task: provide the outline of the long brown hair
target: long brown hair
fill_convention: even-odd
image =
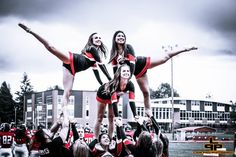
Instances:
[[[140,156],[143,156],[145,154],[146,157],[155,157],[159,156],[158,157],[162,155],[163,149],[163,145],[162,141],[158,138],[154,140],[152,138],[150,132],[146,131],[142,131],[140,135],[139,136],[137,143],[137,149],[138,149],[140,154],[143,154]]]
[[[118,52],[117,49],[118,51],[118,47],[116,42],[115,39],[118,33],[120,33],[124,34],[125,38],[125,42],[123,46],[123,50],[125,50],[126,46],[126,36],[124,32],[120,30],[119,30],[115,32],[113,36],[112,43],[112,47],[110,52],[110,56],[109,63],[117,56]]]
[[[82,54],[87,53],[85,52],[89,49],[88,48],[92,46],[96,48],[97,50],[102,52],[105,58],[107,57],[107,49],[103,42],[101,42],[101,46],[99,46],[98,50],[97,48],[93,43],[93,37],[92,39],[93,35],[98,34],[97,32],[94,33],[92,33],[89,37],[87,42],[85,46],[82,50],[82,52],[81,50]]]
[[[114,75],[113,79],[109,81],[109,82],[105,84],[105,87],[103,93],[109,94],[110,92],[111,94],[114,93],[116,91],[120,83],[120,79],[121,71],[122,67],[127,66],[129,65],[125,64],[122,64],[117,70],[115,74]]]

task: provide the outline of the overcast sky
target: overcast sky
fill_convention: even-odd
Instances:
[[[20,82],[25,71],[28,75],[30,79],[35,91],[43,91],[53,86],[58,85],[62,87],[62,63],[45,49],[40,43],[29,34],[25,33],[17,24],[22,22],[41,35],[53,45],[65,53],[72,52],[79,53],[87,41],[89,35],[94,32],[100,33],[109,51],[111,47],[112,37],[115,31],[122,30],[127,34],[127,43],[130,43],[134,48],[136,56],[147,56],[156,57],[164,53],[161,49],[162,46],[178,44],[179,47],[196,46],[200,49],[196,51],[181,54],[173,59],[174,67],[174,87],[182,97],[193,98],[203,98],[209,94],[215,99],[228,102],[231,100],[236,101],[236,75],[235,71],[236,67],[236,0],[199,0],[195,1],[183,0],[122,0],[118,1],[108,0],[33,0],[0,0],[0,32],[1,36],[0,41],[0,83],[6,81],[11,87],[12,95],[15,91],[20,90]],[[156,90],[161,83],[170,83],[171,79],[171,70],[170,61],[164,64],[148,71],[150,87]],[[76,74],[73,90],[96,90],[99,86],[91,69]],[[140,89],[136,86],[137,99],[141,99],[141,94]],[[112,75],[111,66],[108,63],[107,66]],[[106,81],[104,76],[102,81]],[[133,77],[133,82],[137,85]]]

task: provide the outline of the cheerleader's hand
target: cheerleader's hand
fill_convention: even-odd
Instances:
[[[122,118],[120,117],[115,117],[115,125],[119,127],[121,127],[123,125],[122,122]]]

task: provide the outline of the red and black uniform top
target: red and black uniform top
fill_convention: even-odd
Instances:
[[[35,131],[34,129],[33,134],[31,137],[32,144],[31,145],[31,149],[29,150],[34,150],[38,151],[40,146],[40,142],[37,141],[35,136],[36,130]]]
[[[132,46],[128,44],[127,43],[125,50],[124,49],[124,54],[122,56],[118,54],[116,54],[118,55],[111,60],[111,61],[113,69],[114,74],[118,68],[119,64],[121,64],[125,63],[129,65],[130,67],[131,75],[134,74],[135,66],[135,61],[136,59],[134,50]]]
[[[150,57],[139,56],[135,56],[135,53],[131,45],[127,44],[127,46],[124,52],[124,55],[122,56],[118,54],[111,62],[113,67],[113,72],[115,73],[117,70],[119,65],[125,63],[129,65],[130,67],[131,75],[134,74],[136,78],[137,79],[141,77],[145,74],[146,74],[148,68],[150,67],[151,59]]]
[[[160,143],[158,151],[159,150],[163,149],[161,156],[164,157],[168,157],[169,155],[169,142],[168,138],[164,134],[160,133],[160,130],[158,124],[156,120],[152,115],[150,118],[150,119],[152,122],[152,126],[155,131],[154,131],[156,135],[155,137],[154,134],[151,134],[152,139],[153,141],[157,141],[160,140],[163,145],[163,147]],[[124,132],[122,128],[120,135],[121,134],[123,141],[124,145],[131,151],[134,156],[140,157],[144,156],[148,156],[148,154],[152,153],[148,151],[141,151],[139,147],[126,137],[125,133]],[[146,124],[141,124],[143,125],[138,124],[137,126],[137,130],[135,132],[133,137],[134,139],[139,136],[142,131],[148,131],[150,132],[145,125]]]
[[[118,113],[117,104],[119,100],[119,97],[125,93],[128,93],[129,101],[130,106],[134,116],[136,116],[136,111],[135,104],[134,99],[135,101],[135,90],[134,85],[130,80],[127,84],[125,89],[123,90],[121,90],[118,86],[118,88],[115,92],[111,93],[108,93],[104,92],[105,86],[107,84],[102,84],[104,85],[100,86],[97,92],[96,100],[101,103],[107,104],[111,104],[113,107],[114,113],[116,118],[117,116],[118,118]]]
[[[30,141],[30,137],[31,139],[30,135],[30,131],[28,130],[26,130],[16,129],[15,134],[15,139],[14,137],[16,144],[27,144],[28,145]]]
[[[11,148],[14,138],[14,132],[8,131],[10,132],[4,132],[0,131],[0,138],[1,142],[0,140],[1,148]]]
[[[63,66],[68,69],[71,73],[73,75],[74,75],[78,72],[86,70],[91,67],[93,67],[94,75],[95,73],[96,78],[101,85],[103,84],[100,78],[99,71],[98,73],[97,65],[99,66],[102,71],[106,76],[108,80],[111,80],[111,78],[107,70],[105,65],[102,63],[102,59],[101,59],[98,51],[94,46],[90,46],[85,53],[81,54],[73,53],[69,52],[70,58],[70,64],[64,64],[63,62]]]

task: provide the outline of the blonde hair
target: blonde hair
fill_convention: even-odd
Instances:
[[[73,156],[76,157],[89,157],[89,148],[87,144],[83,141],[78,139],[78,141],[77,139],[73,145]]]

